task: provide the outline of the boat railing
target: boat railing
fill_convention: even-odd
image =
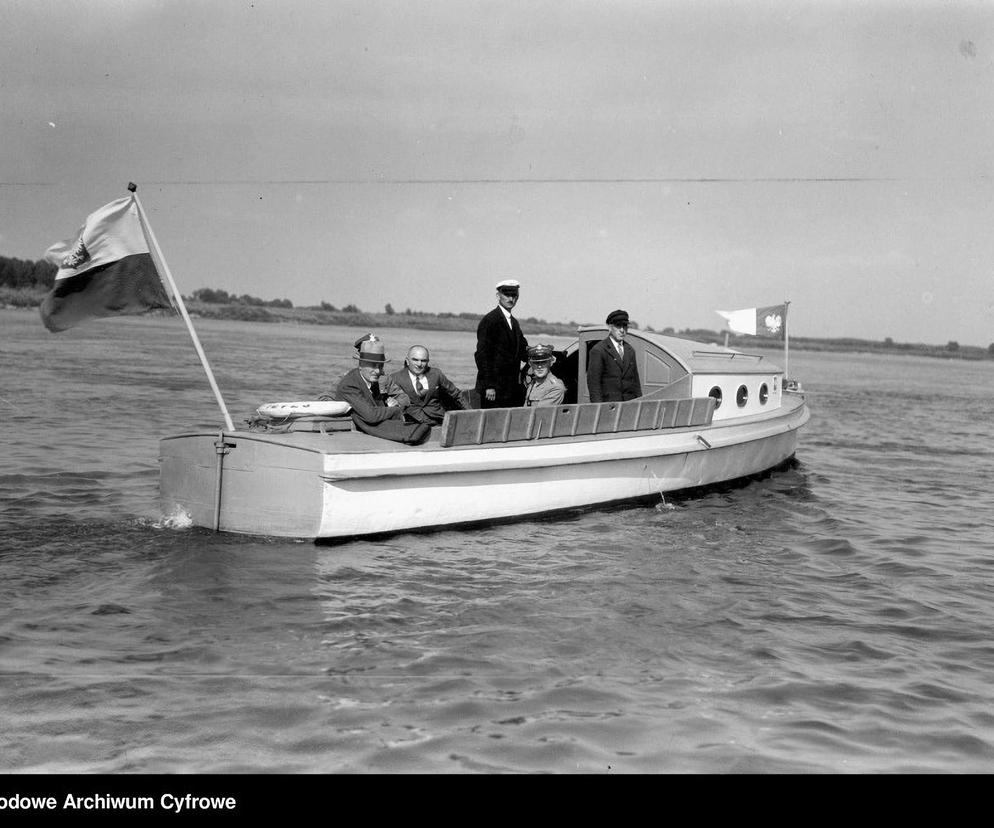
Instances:
[[[485,444],[678,428],[710,425],[714,410],[714,399],[710,397],[647,400],[641,399],[629,401],[515,408],[456,410],[447,412],[441,426],[440,443],[442,447]]]
[[[693,350],[692,355],[696,357],[714,357],[725,358],[731,360],[738,358],[754,359],[758,362],[765,358],[760,354],[754,354],[742,352],[714,351],[708,350]]]

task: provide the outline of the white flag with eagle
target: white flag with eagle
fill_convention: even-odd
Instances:
[[[720,315],[725,318],[731,331],[744,334],[780,339],[785,339],[786,329],[787,303],[778,305],[729,311],[715,311]]]

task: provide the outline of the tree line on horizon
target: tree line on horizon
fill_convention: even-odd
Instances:
[[[54,282],[58,267],[43,259],[32,261],[0,256],[0,286],[11,288],[17,290],[50,290]]]
[[[57,267],[44,259],[33,261],[0,255],[0,306],[35,307],[53,286]],[[985,350],[974,346],[962,346],[952,339],[944,346],[927,345],[923,343],[895,343],[891,337],[885,337],[882,342],[855,338],[818,339],[794,336],[794,340],[807,346],[818,343],[830,343],[842,350],[881,349],[912,353],[918,352],[934,355],[939,351],[947,355],[975,358],[994,357],[994,341]],[[182,298],[187,302],[197,302],[207,305],[232,306],[257,309],[269,308],[291,310],[296,306],[288,298],[267,300],[246,294],[236,295],[220,289],[201,288]],[[382,314],[388,317],[399,316],[410,318],[456,319],[470,321],[479,320],[485,314],[469,312],[435,312],[407,309],[399,313],[387,302]],[[657,331],[648,325],[643,330],[668,335],[679,335],[704,341],[720,338],[723,334],[707,329],[688,329],[678,332],[670,326]],[[339,308],[325,300],[316,305],[297,307],[301,310],[360,315],[367,314],[352,302]],[[578,322],[555,323],[534,317],[519,318],[523,324],[535,327],[579,327]],[[739,344],[756,338],[731,334],[731,340]],[[249,317],[265,321],[264,315]],[[632,321],[631,328],[639,329],[638,323]]]
[[[279,299],[267,301],[248,295],[234,295],[222,290],[204,288],[196,290],[190,297],[184,297],[184,300],[192,300],[210,304],[229,304],[262,307],[294,308],[293,303],[287,299]],[[387,316],[432,317],[443,319],[452,319],[479,320],[485,314],[469,312],[436,312],[408,309],[397,312],[389,301],[384,308],[383,314]],[[357,314],[368,313],[352,303],[340,307],[323,300],[317,305],[299,306],[301,310],[324,311],[334,313]],[[551,323],[535,317],[520,317],[520,322],[538,325],[551,325],[566,324],[576,327],[578,323]],[[637,322],[631,327],[638,328]]]
[[[29,306],[38,304],[43,293],[47,293],[53,286],[57,267],[44,259],[32,261],[0,256],[0,287],[10,288],[21,295],[7,296],[6,300],[10,305]],[[239,305],[251,308],[276,308],[291,309],[295,307],[291,300],[284,298],[267,300],[247,294],[237,295],[221,289],[201,288],[182,298],[187,302],[199,302],[211,305]],[[479,320],[484,314],[466,312],[458,313],[415,310],[408,308],[398,314],[391,304],[386,303],[383,313],[388,316],[403,315],[410,317],[436,317],[440,319],[457,319]],[[340,308],[326,301],[321,301],[318,305],[298,306],[305,310],[352,314],[367,313],[351,302]],[[561,323],[550,323],[543,319],[528,317],[520,320],[535,325],[550,325],[565,324],[577,327],[577,322]],[[637,328],[637,323],[631,326]]]

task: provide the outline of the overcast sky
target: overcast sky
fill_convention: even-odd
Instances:
[[[0,0],[0,255],[37,259],[55,241],[73,235],[88,212],[122,195],[134,180],[174,277],[185,294],[203,286],[308,304],[462,312],[490,309],[497,279],[516,277],[523,285],[518,316],[600,323],[608,311],[621,306],[641,325],[724,328],[716,312],[792,300],[789,321],[792,335],[986,345],[994,340],[994,201],[991,183],[994,140],[994,2],[779,2],[588,0],[396,0],[220,0]]]

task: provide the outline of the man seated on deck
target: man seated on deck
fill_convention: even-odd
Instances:
[[[411,402],[406,393],[385,373],[380,376],[378,383],[384,399],[389,405],[399,405],[405,408]],[[371,340],[375,341],[379,338],[370,332],[355,341],[353,345],[353,359],[359,360],[360,356],[360,351],[364,343]],[[344,372],[335,384],[335,388],[318,397],[319,400],[340,400],[337,394],[337,386],[348,372]]]
[[[566,387],[562,380],[551,373],[551,368],[555,361],[552,345],[540,344],[527,348],[527,355],[529,372],[525,385],[525,406],[553,406],[561,404],[566,394]]]
[[[377,437],[414,445],[424,442],[430,434],[430,424],[406,421],[404,412],[408,398],[399,388],[394,396],[386,389],[381,388],[381,377],[389,388],[389,379],[383,377],[386,362],[384,344],[371,334],[356,342],[358,366],[345,374],[339,382],[335,394],[336,399],[350,403],[352,419],[357,429]]]
[[[628,330],[629,316],[625,310],[614,310],[607,316],[606,323],[609,327],[609,336],[594,346],[588,354],[587,383],[591,402],[625,401],[640,397],[642,393],[635,352],[631,346],[623,342]]]
[[[405,409],[405,417],[431,425],[441,425],[447,410],[468,408],[466,394],[449,380],[443,372],[429,365],[429,353],[427,347],[416,345],[409,348],[404,368],[393,373],[388,378],[410,399]]]

